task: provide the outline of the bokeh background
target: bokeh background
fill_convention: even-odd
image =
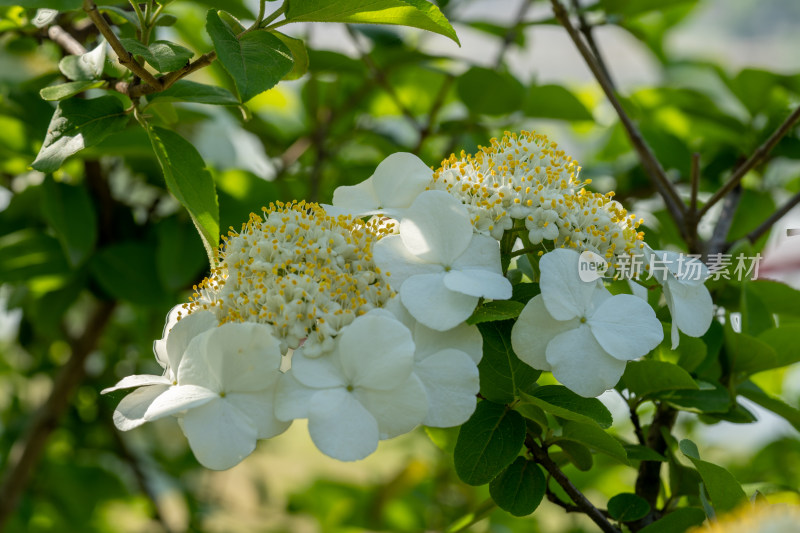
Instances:
[[[57,64],[64,52],[31,24],[21,8],[0,7],[0,470],[21,454],[19,441],[77,352],[87,352],[74,393],[62,399],[64,415],[49,427],[43,453],[5,530],[13,532],[309,532],[458,530],[467,524],[469,532],[592,531],[594,525],[545,502],[533,516],[519,520],[498,509],[481,514],[489,489],[469,487],[457,480],[444,447],[453,446],[454,432],[419,430],[381,445],[373,457],[351,465],[328,459],[314,448],[301,421],[230,471],[213,473],[198,466],[174,420],[162,420],[122,435],[115,430],[110,417],[123,392],[101,397],[98,392],[126,375],[160,372],[151,352],[169,308],[187,298],[208,267],[192,222],[169,195],[145,134],[136,124],[67,162],[52,182],[29,168],[43,139],[54,106],[39,99],[38,90],[60,79]],[[617,198],[646,220],[648,242],[655,247],[685,247],[637,160],[614,113],[545,0],[441,0],[437,2],[458,31],[461,47],[441,36],[405,28],[311,24],[289,25],[285,31],[308,42],[309,72],[251,100],[245,109],[155,102],[147,111],[191,139],[213,171],[219,193],[221,226],[238,228],[250,212],[277,200],[305,199],[329,202],[335,186],[363,181],[384,157],[396,151],[413,151],[433,167],[452,152],[471,151],[507,130],[533,129],[547,134],[583,165],[582,175],[599,191],[616,190]],[[800,4],[794,0],[606,0],[583,2],[584,13],[624,103],[684,196],[688,196],[691,153],[701,153],[701,199],[714,191],[734,164],[751,153],[800,100]],[[796,428],[755,405],[745,404],[759,420],[749,425],[681,417],[675,434],[694,438],[711,459],[726,466],[745,484],[758,482],[771,501],[799,502],[800,442]],[[728,237],[739,238],[800,188],[800,138],[791,134],[779,144],[767,163],[746,177],[742,199]],[[800,286],[800,236],[787,238],[785,228],[800,227],[796,209],[756,246],[764,255],[760,274]],[[211,48],[202,29],[208,2],[178,1],[168,7],[179,20],[161,34],[201,53]],[[597,455],[601,468],[567,474],[591,497],[604,498],[631,487],[634,474]],[[85,234],[81,250],[63,250],[52,228],[59,197],[81,202]],[[796,407],[800,402],[800,370],[791,368],[760,373],[752,379]],[[613,411],[619,437],[631,439],[632,429],[626,407],[614,392],[601,397]],[[94,39],[78,14],[63,14],[57,21],[91,43]],[[194,80],[233,86],[217,64],[196,74]],[[225,8],[245,19],[258,4],[233,0]]]

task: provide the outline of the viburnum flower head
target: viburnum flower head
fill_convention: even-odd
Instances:
[[[378,166],[373,175],[364,181],[354,186],[340,186],[333,193],[333,210],[328,209],[329,213],[344,213],[359,217],[363,216],[381,214],[397,219],[402,218],[403,214],[416,198],[431,183],[433,172],[426,164],[413,153],[399,152],[386,157]]]
[[[115,426],[122,431],[130,430],[147,422],[144,415],[154,400],[172,386],[177,384],[177,370],[191,340],[201,333],[217,325],[217,320],[211,312],[199,312],[178,320],[182,307],[177,305],[169,313],[164,330],[163,338],[154,342],[154,351],[157,362],[164,370],[163,375],[134,375],[125,377],[114,386],[100,392],[104,394],[123,389],[139,387],[120,401],[113,415]]]
[[[584,397],[594,397],[613,387],[623,374],[627,361],[643,356],[656,347],[663,338],[663,329],[652,308],[644,301],[636,296],[624,294],[612,295],[599,280],[584,283],[579,276],[579,255],[575,250],[557,249],[542,256],[539,264],[541,272],[540,283],[541,293],[528,302],[513,327],[511,338],[513,349],[522,361],[539,370],[551,371],[559,382]]]
[[[391,438],[410,431],[424,420],[428,409],[427,397],[421,381],[413,372],[415,348],[411,333],[402,323],[378,310],[357,318],[343,330],[336,340],[335,349],[323,357],[313,358],[306,357],[301,346],[292,356],[292,368],[281,379],[276,400],[276,415],[285,422],[297,418],[307,418],[309,432],[313,442],[324,453],[339,460],[350,461],[361,459],[372,453],[377,447],[379,440]]]
[[[374,261],[387,276],[394,289],[398,291],[403,304],[414,318],[429,328],[442,331],[453,328],[468,318],[475,308],[480,298],[505,299],[510,298],[512,291],[510,282],[502,275],[499,245],[493,238],[473,232],[468,213],[460,201],[443,191],[425,191],[416,198],[400,223],[399,234],[383,237],[374,247]]]
[[[649,272],[662,286],[666,302],[672,318],[671,339],[673,350],[678,346],[680,338],[679,331],[691,337],[700,337],[709,329],[713,318],[713,303],[709,292],[704,283],[709,275],[708,267],[699,259],[676,252],[660,250],[656,251],[646,246],[642,250],[647,265],[653,265]]]

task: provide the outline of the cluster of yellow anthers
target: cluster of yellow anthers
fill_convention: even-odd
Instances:
[[[278,202],[262,209],[263,217],[253,213],[238,233],[231,230],[223,240],[218,253],[218,266],[196,289],[190,303],[185,306],[188,313],[203,309],[212,310],[221,322],[257,322],[272,326],[284,352],[303,343],[305,355],[318,356],[333,348],[333,339],[340,329],[371,309],[383,306],[394,294],[381,275],[372,258],[372,246],[381,236],[392,232],[393,228],[375,223],[366,223],[348,216],[330,217],[317,203],[282,203]]]
[[[572,247],[580,251],[590,250],[610,258],[619,253],[640,247],[644,235],[636,230],[642,221],[627,213],[618,202],[613,200],[613,192],[604,195],[587,191],[584,187],[592,180],[579,181],[580,165],[544,135],[522,130],[519,134],[507,132],[501,140],[491,139],[489,147],[481,147],[473,156],[462,151],[459,158],[452,154],[434,173],[432,188],[446,191],[461,199],[471,215],[473,224],[479,232],[489,234],[499,240],[505,231],[512,228],[515,220],[524,220],[532,244],[539,244],[544,240],[553,241],[554,247]]]

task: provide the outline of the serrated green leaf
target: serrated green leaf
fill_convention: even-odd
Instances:
[[[541,468],[535,462],[527,460],[523,457],[519,457],[491,482],[489,488],[492,498],[497,504],[501,508],[515,516],[525,516],[531,514],[540,504],[545,494],[546,480]]]
[[[467,422],[462,425],[454,451],[454,462],[457,475],[466,483],[472,485],[481,485],[489,482],[511,463],[519,453],[524,442],[526,431],[525,421],[519,413],[508,409],[503,405],[484,400],[478,403],[476,410]]]
[[[476,308],[472,315],[466,320],[467,324],[473,325],[484,322],[508,320],[517,318],[524,307],[523,303],[512,300],[500,300],[485,302]]]
[[[238,38],[228,26],[224,24],[215,10],[208,10],[206,28],[214,44],[220,62],[233,79],[242,102],[246,102],[255,96],[271,88],[289,72],[293,65],[292,55],[288,47],[276,36],[266,31],[253,31]]]
[[[603,453],[625,464],[628,464],[627,453],[619,441],[594,424],[587,424],[568,420],[562,424],[562,432],[561,436],[557,438],[556,442],[560,442],[560,440],[569,440],[583,444],[597,452]]]
[[[40,90],[40,95],[44,100],[51,101],[57,101],[65,99],[90,89],[100,87],[105,83],[102,81],[83,80],[85,81],[79,81],[69,82],[57,85],[46,87]]]
[[[690,439],[683,439],[679,445],[681,452],[693,462],[707,489],[715,510],[720,511],[730,511],[747,501],[746,495],[739,483],[727,470],[720,466],[700,459],[699,453],[696,445]]]
[[[214,252],[219,242],[219,210],[214,180],[206,168],[203,159],[191,143],[173,131],[158,127],[149,127],[148,132],[154,150],[163,172],[168,189],[188,211],[200,235],[207,252],[210,264],[214,265]]]
[[[690,507],[684,507],[671,512],[665,515],[659,520],[642,528],[639,533],[682,533],[691,527],[698,526],[704,522],[706,518],[705,512],[702,509]]]
[[[77,266],[84,262],[93,251],[97,238],[97,220],[93,205],[88,193],[84,187],[69,185],[55,182],[49,175],[44,182],[43,207],[43,212],[56,234],[68,260],[73,267]]]
[[[661,361],[647,360],[630,361],[627,365],[623,376],[623,380],[627,389],[638,396],[643,397],[656,392],[679,389],[699,389],[698,385],[687,371],[676,365]]]
[[[535,383],[541,373],[518,359],[511,346],[510,337],[513,321],[503,321],[499,322],[485,322],[477,325],[483,338],[483,356],[478,366],[480,374],[480,392],[485,398],[498,403],[508,403],[514,400],[521,391],[529,390]]]
[[[239,100],[229,91],[221,87],[203,84],[187,80],[179,80],[167,89],[148,95],[149,102],[158,101],[180,101],[214,105],[239,105]]]
[[[642,519],[649,513],[651,509],[649,503],[638,495],[631,493],[621,493],[612,497],[608,502],[607,508],[610,516],[615,519],[621,522],[630,522]]]
[[[123,129],[128,124],[128,117],[119,99],[111,95],[88,100],[67,99],[59,103],[48,127],[48,131],[43,144],[32,166],[41,172],[50,173],[58,169],[66,158],[87,147],[97,144],[110,134]]]
[[[140,56],[158,72],[168,72],[179,69],[185,66],[194,55],[192,51],[184,47],[171,42],[162,40],[156,41],[147,46],[134,39],[126,39],[124,38],[119,40],[127,50],[134,55]]]
[[[613,421],[611,413],[597,398],[583,398],[565,387],[558,385],[546,385],[537,388],[530,394],[521,393],[521,399],[525,402],[532,403],[547,412],[558,417],[579,422],[596,424],[605,429],[611,427]]]
[[[532,85],[528,89],[523,106],[523,110],[526,115],[531,117],[555,119],[574,121],[593,121],[593,116],[583,103],[568,90],[560,85]]]
[[[345,2],[338,0],[286,0],[286,19],[295,22],[332,22],[401,25],[422,29],[443,35],[460,44],[455,31],[436,5],[424,0],[352,0]]]
[[[522,105],[524,93],[524,88],[521,83],[509,74],[482,67],[472,67],[458,78],[456,85],[457,93],[470,112],[475,114],[502,115],[511,113],[520,109]]]

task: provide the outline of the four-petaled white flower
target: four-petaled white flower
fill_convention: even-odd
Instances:
[[[573,250],[557,249],[544,255],[540,261],[541,276],[540,281],[541,293],[528,302],[512,330],[512,347],[521,360],[539,370],[551,371],[562,384],[584,397],[594,397],[613,387],[622,375],[627,361],[645,355],[659,344],[663,338],[663,330],[652,308],[644,301],[632,295],[613,295],[598,281],[588,283],[581,281],[578,274],[579,254]]]
[[[269,438],[285,431],[291,423],[278,420],[274,414],[273,404],[281,357],[279,345],[268,326],[254,323],[227,323],[198,334],[189,343],[179,363],[176,374],[177,382],[155,398],[144,413],[144,420],[149,421],[172,415],[179,416],[180,425],[196,458],[207,468],[221,470],[235,466],[255,449],[257,439]]]
[[[402,218],[403,214],[416,198],[432,181],[433,171],[420,159],[411,153],[399,152],[386,157],[377,167],[373,175],[357,185],[351,186],[340,186],[334,191],[333,200],[334,209],[328,209],[329,214],[344,213],[359,216],[382,214],[397,219]]]
[[[385,237],[374,246],[374,262],[384,271],[390,274],[389,281],[399,293],[402,302],[414,318],[430,328],[443,331],[453,328],[470,316],[480,298],[509,299],[512,292],[511,283],[502,275],[499,243],[491,237],[474,233],[466,208],[456,199],[444,191],[426,191],[419,195],[408,210],[400,223],[399,234]]]
[[[650,273],[662,286],[666,302],[672,318],[671,337],[672,349],[677,348],[680,339],[679,330],[691,337],[700,337],[709,329],[713,318],[713,303],[709,292],[704,283],[709,276],[708,267],[699,259],[676,252],[660,250],[656,251],[646,246],[642,250],[650,268]]]
[[[297,418],[308,418],[308,429],[313,442],[323,453],[346,462],[361,459],[374,452],[380,439],[387,439],[408,432],[424,420],[428,407],[425,390],[419,378],[412,372],[415,346],[410,331],[400,322],[381,313],[370,312],[356,319],[342,331],[332,352],[321,358],[309,358],[303,355],[301,346],[292,356],[292,368],[280,381],[276,398],[276,414],[280,419],[288,421]]]
[[[194,313],[178,321],[177,316],[183,307],[179,305],[170,310],[164,330],[163,338],[154,342],[154,351],[157,362],[164,370],[164,375],[134,375],[125,377],[114,386],[100,392],[104,394],[118,390],[139,387],[121,400],[113,415],[114,423],[118,429],[125,431],[135,428],[147,422],[144,416],[153,401],[173,385],[177,384],[177,370],[190,341],[199,334],[217,325],[217,320],[213,314],[206,311]]]

